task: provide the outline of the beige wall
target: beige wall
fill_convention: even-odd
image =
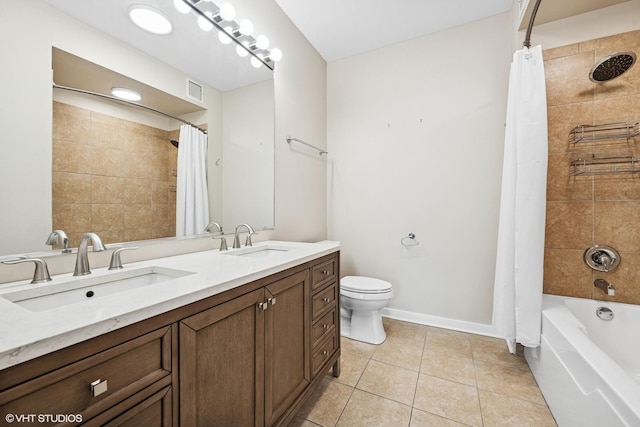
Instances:
[[[389,306],[388,314],[412,320],[490,333],[492,317],[493,287],[509,65],[511,52],[511,16],[506,13],[328,64],[329,212],[329,238],[342,241],[342,273],[376,277],[391,282],[394,287],[394,297]],[[415,232],[419,246],[401,246],[401,238]],[[452,318],[457,324],[444,323]]]
[[[615,52],[633,51],[640,55],[640,30],[544,50],[547,90],[549,138],[549,162],[547,200],[547,219],[544,282],[544,293],[640,304],[640,221],[640,182],[638,174],[572,175],[571,161],[577,158],[624,156],[640,157],[639,136],[629,140],[569,143],[570,130],[579,124],[592,125],[623,122],[636,123],[640,120],[640,68],[637,64],[623,76],[602,84],[594,84],[588,79],[589,71],[597,61]],[[583,263],[583,251],[593,244],[610,245],[620,251],[622,262],[618,269],[610,273],[594,272]],[[604,278],[615,285],[617,295],[609,297],[592,285],[595,278]]]

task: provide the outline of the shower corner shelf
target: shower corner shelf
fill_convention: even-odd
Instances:
[[[616,123],[596,125],[579,125],[572,129],[570,133],[570,143],[574,144],[580,142],[589,142],[624,139],[628,141],[634,137],[640,135],[640,121],[633,123],[626,122],[622,123]]]
[[[598,175],[609,174],[632,173],[640,172],[640,158],[629,156],[607,157],[596,157],[593,155],[588,159],[578,158],[571,162],[571,173],[573,176],[584,175]]]

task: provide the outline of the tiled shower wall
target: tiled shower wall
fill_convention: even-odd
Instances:
[[[636,63],[626,74],[608,82],[596,84],[589,80],[589,72],[597,61],[616,52],[632,51],[640,56],[640,30],[546,50],[544,52],[548,110],[549,144],[549,157],[544,274],[544,293],[640,304],[640,173],[572,176],[570,162],[576,158],[606,157],[623,155],[640,156],[640,138],[570,144],[569,139],[571,129],[580,124],[591,125],[624,122],[634,123],[640,121],[640,64]],[[594,272],[583,263],[583,252],[593,244],[609,245],[619,250],[622,261],[619,268],[610,273]],[[603,278],[615,285],[616,295],[612,297],[606,296],[603,291],[594,287],[593,283],[596,278]]]
[[[53,113],[53,229],[63,229],[69,237],[71,246],[77,246],[82,234],[89,231],[98,233],[104,243],[109,243],[175,236],[175,191],[177,159],[177,149],[170,143],[170,139],[178,139],[179,131],[170,132],[54,101]]]

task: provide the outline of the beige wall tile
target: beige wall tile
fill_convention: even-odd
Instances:
[[[574,176],[573,169],[570,165],[575,158],[575,154],[550,154],[548,158],[547,195],[547,200],[554,201],[587,200],[589,201],[593,199],[593,176],[580,175]]]
[[[586,52],[570,56],[547,60],[544,64],[545,68],[547,99],[547,104],[551,106],[589,101],[593,99],[594,85],[588,78],[588,74],[594,62],[594,52]],[[584,79],[576,78],[576,76],[587,76]]]
[[[587,267],[583,261],[584,250],[576,249],[560,249],[546,248],[545,252],[543,289],[544,293],[582,298],[591,298],[592,293],[591,290],[593,280],[592,275],[592,270]]]
[[[597,221],[594,228],[594,243],[608,245],[613,247],[620,251],[640,252],[640,227],[636,226],[640,217],[640,201],[599,201],[594,204],[596,218],[601,218],[601,220]]]
[[[574,55],[579,53],[579,44],[574,44],[548,49],[543,51],[543,59],[546,60],[558,58],[566,56]]]
[[[593,233],[593,209],[592,202],[576,201],[567,202],[563,201],[548,201],[546,213],[546,228],[545,247],[550,248],[585,248],[591,245]]]
[[[91,204],[91,210],[92,218],[91,229],[86,231],[99,232],[109,230],[122,230],[125,224],[124,219],[124,205],[120,204]]]
[[[94,149],[90,146],[84,144],[66,141],[64,140],[54,139],[52,146],[52,170],[55,172],[66,172],[84,174],[89,174],[92,170],[93,155]]]
[[[91,178],[89,175],[61,172],[53,172],[52,191],[52,197],[53,203],[69,204],[76,203],[84,204],[91,203]]]
[[[124,190],[126,182],[125,178],[108,176],[94,175],[91,178],[91,202],[97,204],[120,204],[124,202]]]
[[[90,122],[90,116],[89,111],[70,105],[57,102],[53,102],[53,117],[54,117],[52,133],[54,139],[64,140],[68,142],[86,143],[89,138]]]
[[[549,154],[562,153],[575,150],[578,146],[570,143],[571,130],[580,125],[593,125],[593,99],[588,99],[586,101],[560,105],[548,106],[548,134]]]

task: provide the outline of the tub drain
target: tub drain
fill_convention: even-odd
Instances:
[[[601,319],[606,321],[610,321],[614,318],[614,314],[612,310],[606,307],[599,307],[596,311],[596,315]]]

